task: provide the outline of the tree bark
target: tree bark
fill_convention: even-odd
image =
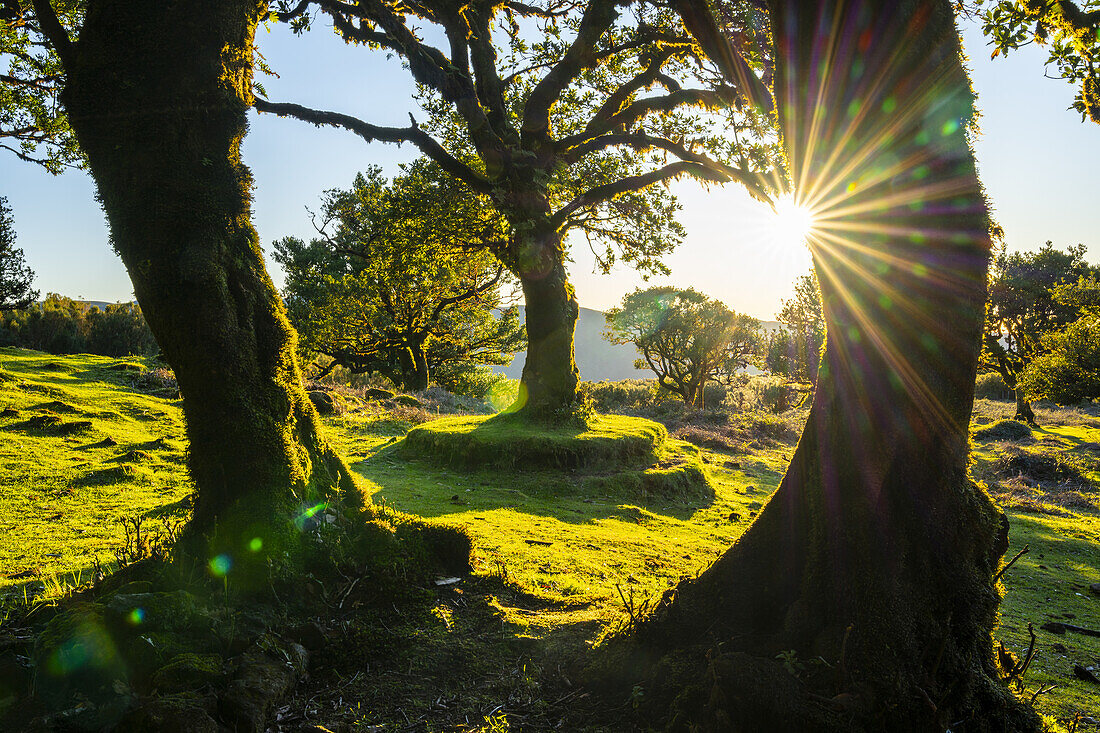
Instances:
[[[559,233],[551,231],[536,234],[520,245],[521,249],[508,265],[520,281],[526,304],[525,324],[528,342],[519,395],[513,411],[522,416],[535,419],[566,420],[573,416],[578,400],[579,371],[575,362],[574,337],[579,310],[574,290],[567,277],[563,242]]]
[[[339,500],[362,502],[346,464],[321,438],[318,418],[305,392],[295,354],[296,335],[266,271],[256,232],[251,224],[251,176],[239,158],[251,99],[253,33],[265,4],[256,0],[184,0],[168,3],[136,3],[129,0],[100,0],[90,3],[86,20],[66,66],[65,106],[98,187],[115,246],[129,272],[139,304],[180,385],[189,441],[189,467],[198,491],[186,543],[196,553],[229,553],[238,567],[246,558],[292,548],[296,536],[291,519],[306,505]],[[264,553],[246,552],[252,538],[261,538]]]
[[[1014,391],[1016,402],[1016,412],[1014,416],[1014,420],[1026,422],[1030,425],[1037,425],[1036,418],[1029,400],[1024,391],[1020,386],[1015,386]]]
[[[427,389],[429,384],[430,378],[429,368],[426,356],[426,351],[423,340],[417,340],[410,345],[410,349],[412,356],[412,363],[413,369],[407,385],[407,390],[419,392]]]
[[[823,295],[827,345],[808,422],[780,487],[742,538],[704,573],[670,591],[636,636],[648,654],[667,654],[647,680],[646,699],[673,729],[744,730],[943,730],[963,722],[970,731],[1038,730],[1038,718],[1006,689],[990,642],[1001,594],[993,578],[1007,545],[1007,518],[967,475],[969,421],[980,342],[990,244],[988,215],[966,136],[974,108],[949,1],[771,0],[776,102],[792,181],[802,199],[816,204],[819,229],[811,245]],[[801,681],[775,659],[778,653],[796,661],[823,659],[832,667],[803,670]]]

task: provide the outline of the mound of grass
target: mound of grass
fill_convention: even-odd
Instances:
[[[604,415],[591,418],[585,427],[553,426],[526,422],[511,416],[499,415],[494,417],[470,416],[445,418],[426,423],[410,431],[401,445],[404,454],[459,468],[500,468],[523,471],[547,469],[570,469],[604,467],[646,467],[654,465],[668,436],[667,430],[660,424],[640,418]]]
[[[78,486],[103,486],[136,482],[149,477],[149,474],[127,463],[122,463],[108,468],[97,469],[89,472],[75,481],[74,484]]]
[[[1016,441],[1032,437],[1032,430],[1027,424],[1016,420],[1004,419],[974,432],[975,439],[984,440],[1005,440]]]
[[[1004,478],[1021,477],[1037,484],[1060,484],[1089,488],[1091,483],[1076,465],[1060,452],[1035,450],[1031,451],[1007,446],[995,464],[997,473]]]
[[[645,502],[651,501],[696,504],[713,502],[716,496],[715,488],[702,464],[697,460],[676,461],[670,465],[659,466],[642,471],[627,471],[592,477],[581,481],[578,488],[586,495],[596,493],[612,498]]]

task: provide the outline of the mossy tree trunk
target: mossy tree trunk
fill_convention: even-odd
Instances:
[[[1022,421],[1032,425],[1037,424],[1035,415],[1028,398],[1022,387],[1017,384],[1014,388],[1014,392],[1016,403],[1016,411],[1014,417],[1015,420]]]
[[[302,505],[333,499],[339,493],[361,502],[347,467],[320,436],[318,417],[305,393],[295,354],[295,336],[264,265],[257,235],[251,223],[251,176],[239,158],[251,98],[253,33],[265,4],[254,0],[185,0],[169,3],[137,3],[130,0],[93,0],[78,40],[62,51],[67,80],[63,101],[89,165],[110,224],[113,242],[128,270],[141,308],[179,382],[187,425],[190,470],[198,490],[188,534],[194,552],[229,553],[240,563],[252,538],[260,537],[265,550],[279,551],[294,545],[292,519]]]
[[[401,352],[401,387],[406,391],[422,391],[428,388],[430,375],[425,346],[425,336],[413,334],[407,337],[406,346]]]
[[[564,245],[561,234],[546,225],[534,227],[531,234],[516,241],[505,258],[507,265],[520,281],[525,301],[525,325],[528,342],[526,357],[522,372],[520,392],[515,411],[521,416],[543,420],[559,420],[571,418],[578,401],[579,372],[575,361],[574,336],[580,309],[574,291],[567,277]]]
[[[991,642],[1000,597],[994,576],[1007,545],[1007,518],[968,476],[968,429],[979,350],[989,250],[987,210],[965,133],[974,111],[949,1],[825,1],[772,0],[776,103],[793,180],[800,195],[818,206],[819,229],[813,249],[827,324],[827,344],[808,423],[778,490],[742,538],[697,579],[681,582],[637,633],[642,647],[665,657],[647,682],[646,697],[675,729],[744,730],[942,730],[962,722],[971,731],[1035,730],[1038,720],[1005,688]],[[795,662],[823,659],[832,667],[806,665],[801,683],[775,659],[778,653]]]

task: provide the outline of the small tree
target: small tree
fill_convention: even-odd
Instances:
[[[790,379],[796,379],[816,384],[821,349],[825,338],[825,324],[816,272],[811,268],[809,273],[795,280],[793,297],[783,302],[783,306],[776,319],[785,326],[785,336],[773,335],[769,347],[769,366],[772,361],[783,369],[776,372]]]
[[[1061,304],[1079,309],[1082,315],[1063,330],[1046,334],[1041,341],[1045,352],[1026,367],[1020,377],[1020,382],[1029,393],[1062,404],[1073,404],[1084,400],[1100,398],[1100,278],[1094,277],[1055,287],[1053,294],[1054,300]]]
[[[638,289],[624,297],[622,305],[607,312],[606,339],[617,344],[633,343],[643,357],[634,364],[638,368],[649,368],[655,373],[662,387],[680,396],[686,404],[696,409],[704,408],[704,386],[709,381],[726,381],[738,371],[748,366],[761,351],[763,343],[761,325],[757,319],[732,311],[722,303],[694,290],[669,287],[653,287],[645,290]]]
[[[26,265],[23,250],[15,247],[16,235],[14,228],[14,219],[6,197],[0,196],[0,311],[26,308],[38,298],[39,292],[31,288],[34,278],[34,272]]]
[[[507,308],[498,317],[505,269],[482,244],[483,238],[500,236],[501,224],[486,201],[425,159],[420,159],[388,183],[377,167],[357,176],[351,189],[326,192],[319,221],[313,218],[320,237],[308,243],[289,237],[275,243],[275,259],[288,271],[284,294],[290,318],[300,334],[302,352],[322,354],[333,359],[324,373],[339,365],[354,373],[379,372],[408,391],[425,390],[436,368],[507,363],[515,351],[524,348],[524,333],[516,308]]]
[[[1071,246],[1066,251],[1056,250],[1049,241],[1036,252],[1002,253],[996,260],[992,268],[980,366],[1000,374],[1006,385],[1015,392],[1017,404],[1015,419],[1035,423],[1035,418],[1025,386],[1020,384],[1019,377],[1025,368],[1045,350],[1042,339],[1045,334],[1063,328],[1077,317],[1078,309],[1071,304],[1060,303],[1054,299],[1052,289],[1064,282],[1072,282],[1091,273],[1092,269],[1084,259],[1086,249],[1083,245]]]

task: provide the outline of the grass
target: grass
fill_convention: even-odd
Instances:
[[[676,424],[673,431],[704,446],[665,436],[653,455],[658,465],[611,469],[597,460],[557,463],[557,447],[544,459],[506,469],[404,450],[404,435],[431,416],[421,409],[381,411],[364,407],[326,418],[329,437],[363,479],[376,504],[465,526],[475,539],[475,576],[435,588],[423,614],[346,624],[290,707],[316,721],[402,729],[419,719],[426,730],[481,729],[550,727],[587,708],[562,671],[594,642],[685,576],[699,573],[741,535],[777,485],[791,456],[801,413],[758,419],[748,412],[706,425]],[[180,512],[190,488],[182,465],[183,429],[178,403],[131,387],[142,373],[97,356],[57,357],[0,349],[0,596],[59,592],[72,573],[86,580],[92,559],[107,560],[123,541],[118,519],[166,507],[169,517]],[[1100,664],[1100,639],[1069,633],[1061,637],[1038,628],[1051,619],[1100,630],[1100,598],[1087,588],[1100,580],[1100,512],[1089,505],[1100,499],[1100,454],[1087,446],[1100,442],[1100,421],[1089,411],[1038,407],[1040,427],[1018,441],[974,437],[974,472],[1006,506],[1011,521],[1009,558],[1027,544],[1030,549],[1003,576],[1006,593],[997,638],[1021,658],[1027,650],[1029,621],[1037,631],[1037,653],[1024,681],[1029,691],[1056,684],[1057,688],[1037,699],[1040,711],[1061,719],[1100,709],[1098,686],[1074,678],[1073,664]],[[483,434],[488,421],[458,416],[424,423],[421,434]],[[975,410],[975,430],[1012,416],[1014,404],[979,400]],[[645,439],[646,423],[614,418],[596,430],[634,430]],[[1047,463],[1005,461],[1013,450],[1041,454]],[[529,437],[549,443],[577,441],[580,433]],[[92,427],[67,435],[58,426],[88,420]],[[50,425],[25,425],[38,415],[55,415]],[[1035,466],[1055,465],[1039,479],[1026,475]],[[502,424],[496,445],[515,446]],[[1059,473],[1058,466],[1072,466],[1076,474]]]
[[[646,467],[659,461],[668,432],[661,424],[641,418],[612,415],[596,415],[582,427],[548,426],[528,423],[509,415],[502,414],[493,416],[463,416],[443,418],[410,430],[403,443],[403,450],[410,455],[430,457],[434,462],[460,468],[487,467],[519,471],[623,466]]]
[[[179,504],[193,490],[184,467],[183,419],[177,402],[143,393],[131,386],[135,377],[151,367],[132,358],[123,360],[87,355],[57,357],[21,349],[1,348],[0,353],[0,505],[0,607],[7,601],[28,599],[89,580],[96,562],[109,566],[123,535],[120,520]],[[162,518],[148,521],[151,530]]]

